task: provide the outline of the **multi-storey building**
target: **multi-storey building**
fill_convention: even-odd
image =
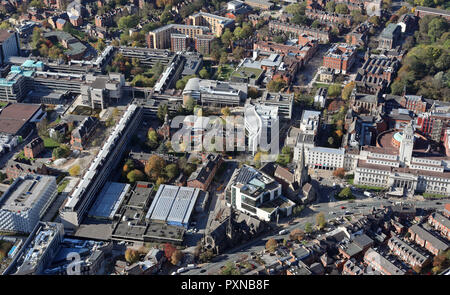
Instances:
[[[448,240],[450,240],[450,219],[437,212],[433,212],[430,216],[429,215],[428,222],[434,229],[439,231],[443,237],[444,237]]]
[[[437,255],[444,252],[450,248],[449,244],[443,241],[439,238],[435,236],[418,224],[415,224],[410,227],[408,231],[410,235],[409,239],[413,241],[417,244],[426,249],[434,255]]]
[[[204,55],[209,55],[211,52],[211,44],[215,37],[214,35],[199,35],[194,38],[194,46],[196,51]]]
[[[382,91],[388,87],[393,80],[397,70],[400,65],[399,61],[395,58],[390,58],[382,56],[375,56],[366,56],[363,64],[361,68],[359,68],[355,79],[358,92],[363,93],[375,94],[377,92]]]
[[[44,142],[41,137],[37,137],[34,139],[24,147],[24,156],[28,158],[36,158],[41,152],[45,150]]]
[[[171,37],[171,51],[176,52],[182,51],[186,51],[189,47],[189,38],[187,35],[181,34],[171,34],[170,39]]]
[[[229,18],[203,12],[199,12],[192,15],[188,17],[188,24],[196,26],[205,26],[210,28],[212,33],[217,37],[220,37],[227,27],[231,29],[234,25],[234,20]]]
[[[194,39],[198,36],[204,35],[211,31],[207,26],[197,26],[177,24],[170,24],[154,30],[148,33],[146,37],[147,45],[148,48],[157,49],[165,49],[170,48],[171,44],[171,34],[182,34],[190,37],[188,38]]]
[[[417,115],[425,112],[427,108],[427,103],[423,100],[422,96],[412,95],[405,95],[401,98],[400,103],[400,105],[405,108],[412,111]]]
[[[131,103],[109,137],[100,150],[99,153],[86,171],[70,196],[66,201],[60,212],[60,216],[65,228],[76,228],[79,226],[100,189],[102,188],[112,171],[114,170],[121,159],[123,154],[132,135],[141,122],[142,118],[142,109]]]
[[[344,25],[349,26],[353,23],[352,22],[350,15],[341,14],[335,13],[330,13],[326,11],[313,9],[306,9],[305,14],[306,17],[313,19],[325,22],[325,21],[330,23],[341,24],[346,24]]]
[[[226,189],[226,200],[228,205],[252,216],[255,216],[262,220],[268,221],[273,220],[281,213],[289,216],[292,212],[292,208],[296,204],[281,195],[282,190],[282,186],[272,178],[258,170],[244,164],[242,168],[235,170]]]
[[[8,232],[31,233],[39,221],[44,215],[53,202],[57,194],[56,183],[56,178],[52,176],[46,176],[29,174],[25,176],[17,177],[8,189],[2,196],[0,203],[0,230]]]
[[[342,43],[343,44],[337,44],[330,48],[323,58],[323,66],[327,68],[334,69],[337,73],[341,73],[346,74],[352,66],[355,61],[356,57],[356,46],[346,44]]]
[[[20,46],[18,33],[14,31],[8,30],[0,30],[0,65],[2,65],[6,63],[11,56],[20,56]]]
[[[220,106],[241,106],[247,97],[248,86],[244,83],[225,82],[195,78],[191,78],[186,85],[183,91],[183,98],[184,104],[190,98],[192,98],[203,105]]]
[[[396,47],[400,39],[401,33],[401,28],[400,26],[396,24],[390,23],[381,33],[379,37],[379,43],[378,48],[391,50]]]
[[[284,22],[274,21],[269,21],[269,28],[271,31],[278,32],[288,33],[292,35],[297,37],[304,34],[316,38],[322,42],[326,43],[330,41],[330,35],[329,31],[325,31],[318,29],[292,24]]]
[[[99,122],[98,118],[92,117],[87,117],[72,131],[71,135],[71,139],[70,142],[73,149],[79,150],[83,150],[86,146],[88,141],[94,133]]]
[[[365,253],[364,257],[364,261],[368,266],[372,268],[374,272],[378,272],[384,275],[404,275],[405,271],[394,264],[382,255],[373,249],[371,248]]]
[[[388,241],[387,245],[392,252],[402,260],[408,263],[412,267],[417,267],[421,268],[425,266],[431,262],[431,258],[430,255],[423,253],[408,243],[408,242],[404,241],[396,236],[392,236]]]

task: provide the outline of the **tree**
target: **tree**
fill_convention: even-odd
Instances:
[[[316,215],[316,225],[319,229],[323,229],[326,225],[326,220],[323,212],[321,212]]]
[[[309,233],[308,234],[312,232],[313,231],[312,224],[309,222],[308,221],[305,225],[305,233]]]
[[[231,32],[229,28],[226,28],[224,33],[222,34],[221,39],[222,43],[227,47],[229,47],[231,44],[232,39],[233,41],[234,36]]]
[[[368,20],[370,23],[377,27],[380,25],[380,19],[379,17],[374,15],[375,16],[371,16]]]
[[[175,164],[170,164],[166,166],[165,171],[167,175],[170,179],[177,177],[179,174],[178,166]]]
[[[296,240],[301,241],[303,240],[305,236],[305,232],[300,229],[294,229],[290,234],[289,236],[290,240]]]
[[[244,48],[239,46],[234,48],[232,53],[235,60],[239,60],[243,58],[244,56]]]
[[[159,144],[158,137],[157,133],[156,132],[153,128],[150,128],[148,132],[148,145],[149,145],[151,149],[153,149],[157,148]]]
[[[436,17],[432,19],[428,25],[428,35],[432,42],[434,42],[440,38],[447,30],[448,29],[448,25],[447,21],[440,17]]]
[[[78,165],[73,165],[70,169],[69,167],[69,171],[68,171],[71,176],[76,176],[80,174],[80,166]]]
[[[145,174],[141,171],[137,169],[134,169],[127,174],[127,178],[130,183],[134,183],[138,181],[142,181],[145,180]]]
[[[157,180],[161,175],[165,165],[165,160],[161,157],[157,155],[152,155],[149,159],[149,160],[145,166],[145,173],[153,180]]]
[[[346,4],[342,3],[338,3],[335,7],[335,12],[339,14],[349,14],[349,10]]]
[[[66,145],[63,144],[59,146],[61,147],[54,148],[52,154],[53,159],[57,159],[62,158],[69,156],[70,152],[71,152],[69,147]]]
[[[230,107],[224,107],[226,108],[222,108],[221,111],[222,115],[226,117],[229,116],[230,116],[231,112],[229,108]]]
[[[279,78],[281,79],[271,80],[267,85],[267,89],[271,92],[279,92],[284,88],[286,87],[286,83],[283,79]]]
[[[140,255],[138,251],[130,248],[128,248],[125,252],[125,259],[128,263],[132,264],[138,261],[139,261]]]
[[[357,84],[353,81],[344,86],[344,88],[342,90],[342,98],[343,100],[347,100],[349,99],[352,92],[356,85]]]
[[[209,73],[205,67],[203,67],[202,70],[199,71],[199,74],[200,78],[205,79],[211,78],[210,77]]]
[[[177,250],[175,246],[169,243],[165,243],[163,247],[165,257],[170,261],[171,261],[172,256],[175,251]]]
[[[168,105],[166,104],[160,104],[158,107],[157,113],[157,117],[162,121],[164,121],[166,116],[168,113]]]
[[[333,98],[338,97],[341,95],[341,85],[337,84],[333,84],[328,87],[328,96]]]
[[[327,1],[325,8],[326,6],[326,10],[330,13],[334,13],[335,12],[336,4],[334,1],[329,1],[328,3]]]
[[[185,106],[186,110],[190,113],[192,113],[196,104],[194,99],[191,97],[189,97],[186,101]]]
[[[181,260],[183,258],[183,254],[180,250],[176,250],[172,253],[171,258],[171,263],[174,265],[178,265],[178,264]]]
[[[343,168],[339,168],[337,169],[333,172],[333,176],[338,177],[342,179],[345,177],[345,169]]]
[[[220,273],[222,275],[239,275],[241,274],[239,269],[230,261],[231,262],[227,262],[225,266],[222,269]]]
[[[133,159],[128,159],[125,163],[122,170],[123,170],[124,173],[127,173],[135,169],[135,164]]]
[[[328,140],[328,144],[331,146],[333,146],[334,142],[334,138],[333,137],[329,137]]]
[[[339,198],[342,199],[348,199],[353,197],[350,187],[346,187],[341,190],[341,191],[338,195]]]
[[[270,252],[274,252],[278,246],[278,244],[276,240],[272,238],[268,240],[265,245],[265,249],[269,251]]]
[[[257,98],[259,94],[258,89],[257,89],[253,87],[249,87],[248,90],[248,96],[252,98],[252,99],[256,99]]]

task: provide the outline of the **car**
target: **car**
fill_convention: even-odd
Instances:
[[[202,273],[206,272],[206,269],[202,269],[201,268],[200,273]]]
[[[442,205],[442,203],[441,202],[437,202],[434,204],[438,205]]]
[[[342,209],[346,209],[346,207],[344,206],[339,207]]]

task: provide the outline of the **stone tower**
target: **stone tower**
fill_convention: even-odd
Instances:
[[[405,163],[409,164],[411,162],[413,149],[414,145],[414,127],[412,126],[412,122],[411,122],[404,128],[403,133],[402,141],[401,143],[399,153],[399,160],[404,167]]]

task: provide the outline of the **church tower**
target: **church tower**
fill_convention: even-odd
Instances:
[[[414,127],[412,126],[412,122],[411,122],[404,128],[403,133],[403,135],[400,147],[399,154],[399,159],[403,166],[404,166],[405,163],[409,164],[411,162],[413,149],[414,145]]]

